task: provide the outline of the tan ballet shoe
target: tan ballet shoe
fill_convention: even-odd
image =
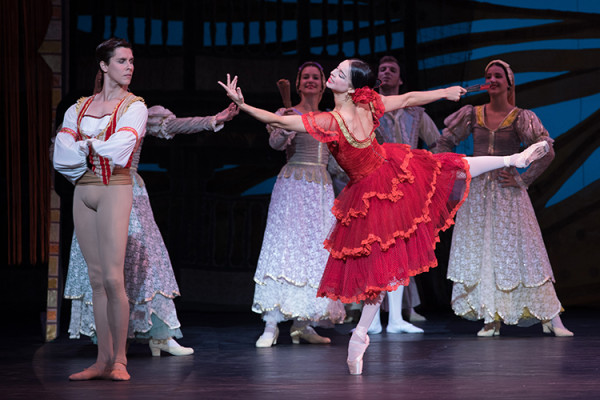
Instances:
[[[314,344],[327,344],[331,343],[330,338],[325,337],[321,336],[310,326],[306,326],[301,329],[293,329],[290,333],[291,339],[294,344],[299,344],[301,339],[309,343]]]
[[[121,363],[117,363],[113,364],[112,369],[110,372],[109,377],[114,381],[127,381],[131,379],[131,378],[128,372],[127,373],[126,365]]]
[[[554,334],[554,336],[559,337],[570,337],[574,336],[573,332],[569,331],[569,330],[563,327],[553,326],[552,321],[542,322],[543,333],[548,334]]]
[[[95,364],[79,372],[73,374],[69,376],[69,380],[74,381],[81,381],[99,379],[109,379],[110,370],[106,367],[102,368]]]

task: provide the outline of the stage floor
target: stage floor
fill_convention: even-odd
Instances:
[[[258,349],[253,346],[263,327],[257,315],[250,313],[180,313],[184,336],[179,342],[195,349],[195,355],[183,357],[170,356],[152,357],[147,345],[133,343],[129,349],[129,370],[133,379],[128,382],[95,381],[69,382],[67,376],[92,364],[95,358],[96,348],[88,339],[70,340],[64,332],[53,343],[42,343],[35,332],[9,335],[0,343],[0,399],[157,399],[161,398],[192,399],[503,399],[600,399],[600,309],[575,309],[563,314],[564,324],[576,334],[571,339],[542,335],[541,325],[525,328],[503,326],[500,337],[478,338],[475,334],[482,324],[462,320],[450,314],[428,315],[429,321],[417,324],[426,330],[426,334],[389,334],[371,335],[371,344],[366,353],[363,376],[348,375],[345,361],[351,324],[339,325],[332,329],[318,329],[322,334],[332,338],[331,345],[292,345],[289,335],[289,323],[282,324],[279,343],[271,348]]]

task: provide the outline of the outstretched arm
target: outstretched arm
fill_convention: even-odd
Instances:
[[[447,99],[453,101],[458,101],[462,95],[466,93],[465,89],[459,86],[454,86],[446,88],[428,91],[414,92],[409,92],[401,95],[381,96],[386,112],[406,107],[423,105],[442,99]]]
[[[244,100],[241,89],[237,85],[238,76],[235,76],[232,81],[229,74],[227,75],[227,85],[219,81],[218,83],[226,90],[228,96],[240,109],[256,119],[273,127],[288,130],[300,132],[306,132],[301,116],[297,115],[290,115],[280,116],[265,110],[250,106],[244,102]]]
[[[232,119],[239,113],[239,109],[235,103],[231,103],[227,108],[215,115],[216,124],[219,125],[231,120]]]

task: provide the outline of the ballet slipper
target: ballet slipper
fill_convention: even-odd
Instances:
[[[113,381],[127,381],[131,379],[131,378],[128,372],[127,373],[126,365],[118,362],[113,364],[112,369],[109,376]]]
[[[72,374],[69,376],[69,380],[74,381],[81,381],[99,379],[108,379],[109,371],[107,367],[101,367],[94,363],[93,365],[77,373]]]
[[[518,168],[524,168],[530,165],[532,162],[541,158],[547,154],[550,148],[548,142],[542,141],[533,144],[520,153],[519,153],[504,157],[504,163],[506,167],[514,166]]]
[[[424,333],[424,330],[403,320],[402,321],[398,321],[392,324],[391,323],[387,325],[386,330],[387,333]]]
[[[306,326],[300,329],[292,329],[290,334],[293,344],[299,344],[301,339],[309,343],[314,344],[327,344],[331,343],[330,338],[325,337],[321,336],[310,326]]]
[[[573,332],[570,331],[563,326],[556,326],[551,322],[553,321],[547,321],[542,323],[543,333],[548,334],[554,334],[554,336],[559,337],[570,337],[574,336]]]

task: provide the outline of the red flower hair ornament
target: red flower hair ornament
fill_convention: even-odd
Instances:
[[[376,101],[378,94],[372,89],[366,86],[355,90],[355,92],[351,94],[352,99],[355,104],[359,103],[366,104]]]

